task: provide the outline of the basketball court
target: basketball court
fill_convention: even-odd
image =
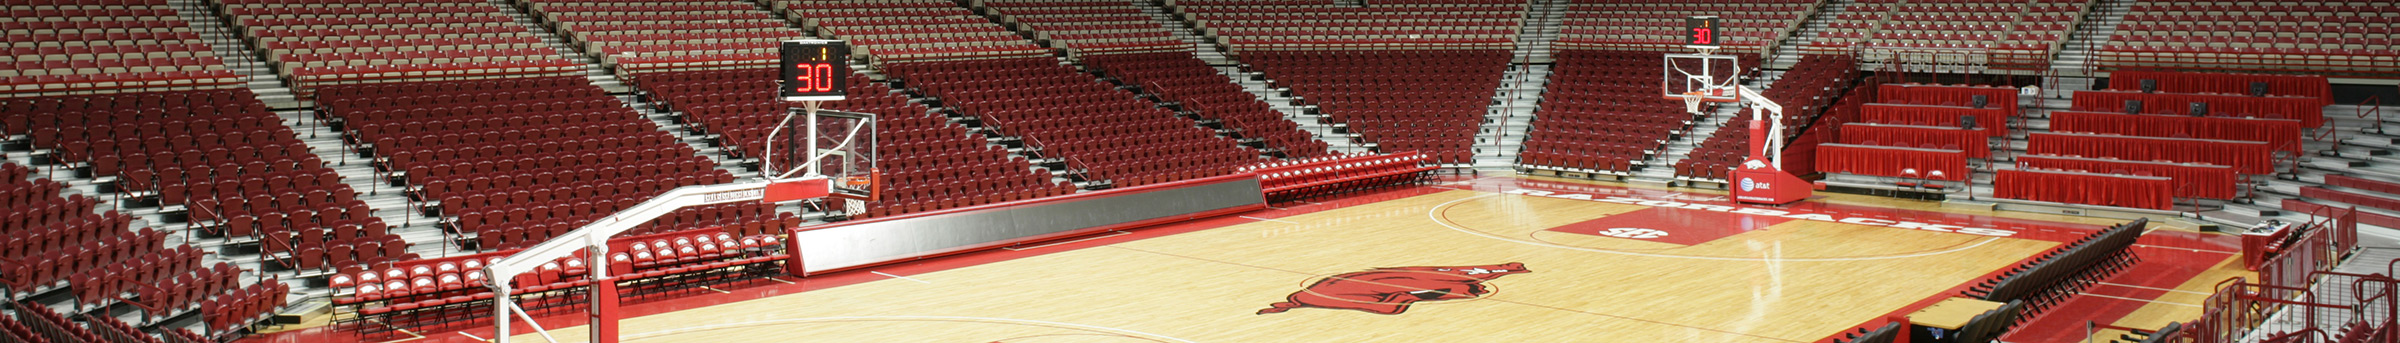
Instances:
[[[627,342],[814,341],[1041,342],[1311,342],[1540,341],[1677,342],[1812,342],[1884,317],[1920,309],[2046,250],[2119,221],[2085,217],[1948,210],[1934,203],[1828,194],[1782,208],[1733,205],[1722,194],[1648,189],[1545,177],[1445,176],[1428,183],[1276,205],[1267,210],[802,279],[787,277],[652,303],[626,302],[619,331]],[[2009,341],[2079,340],[2084,320],[2143,328],[2198,315],[2197,303],[2217,280],[2242,275],[2230,237],[2161,222],[2134,249],[2142,261],[2132,270],[2086,291],[2091,296],[2031,321]],[[580,315],[538,318],[560,342],[584,341]],[[489,327],[454,333],[413,333],[428,341],[479,341]],[[277,335],[270,342],[336,333],[313,329]],[[521,328],[518,342],[548,341]]]

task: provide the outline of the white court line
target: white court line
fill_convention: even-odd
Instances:
[[[710,287],[706,286],[701,286],[700,288],[721,293],[726,294],[731,294],[731,292]]]
[[[2151,290],[2165,291],[2203,295],[2213,295],[2208,293],[2193,291],[2153,287],[2111,283],[2101,282],[2096,284],[2102,285]]]
[[[1126,231],[1115,231],[1115,234],[1091,237],[1067,241],[1058,242],[1029,247],[1018,248],[1016,247],[1004,247],[1001,249],[1012,251],[1021,251],[1030,250],[1060,245],[1087,241],[1130,234],[1132,232]]]
[[[787,284],[797,284],[792,282],[783,280],[782,279],[773,277],[766,278],[772,281],[779,282]]]
[[[1732,261],[1824,262],[1860,261],[1898,259],[1940,255],[1977,248],[1997,240],[2000,237],[1988,237],[1974,244],[1947,250],[1924,252],[1901,255],[1866,257],[1805,258],[1762,258],[1676,255],[1643,253],[1590,248],[1520,240],[1460,227],[1442,219],[1438,214],[1440,210],[1465,201],[1504,195],[1500,193],[1488,193],[1482,195],[1454,200],[1430,207],[1426,213],[1429,220],[1452,230],[1491,239],[1528,245],[1620,255],[1703,260]]]
[[[456,333],[480,341],[488,341],[487,339],[469,334],[463,331]]]
[[[2161,304],[2182,306],[2198,308],[2204,307],[2199,305],[2170,302],[2133,298],[2084,293],[2079,293],[2079,295],[2105,298],[2125,300],[2139,301],[2151,303]]]
[[[918,282],[928,284],[932,284],[932,282],[901,276],[885,273],[877,271],[871,271],[871,273],[885,276],[900,279]]]
[[[1275,210],[1288,210],[1290,209],[1271,206],[1265,206],[1265,208]]]
[[[1267,221],[1283,223],[1292,224],[1300,224],[1295,222],[1264,218],[1260,218],[1247,216],[1239,216],[1237,217],[1248,219],[1263,221]]]
[[[2134,246],[2141,247],[2145,247],[2165,249],[2186,250],[2190,251],[2215,253],[2224,254],[2231,254],[2236,255],[2241,254],[2240,252],[2197,249],[2185,247],[2178,247],[2142,244],[2134,244]]]

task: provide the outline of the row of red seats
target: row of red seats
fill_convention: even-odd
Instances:
[[[1194,47],[1181,41],[1158,23],[1143,15],[1140,9],[1127,2],[1100,2],[1010,1],[983,1],[979,3],[1009,22],[1025,25],[1024,30],[1036,33],[1037,38],[1052,40],[1052,46],[1065,46],[1071,54],[1088,55],[1104,53],[1138,53],[1163,50],[1188,51]]]
[[[219,297],[212,298],[201,305],[202,317],[210,330],[216,332],[238,332],[253,323],[267,319],[273,309],[280,307],[288,301],[290,286],[271,278]]]
[[[320,230],[343,224],[380,225],[354,193],[318,161],[277,118],[245,90],[170,92],[107,96],[84,96],[9,100],[29,102],[33,108],[56,108],[56,117],[31,117],[35,137],[54,137],[52,142],[35,144],[60,149],[63,161],[89,163],[98,176],[116,176],[121,189],[134,195],[155,196],[162,205],[185,205],[192,224],[223,235],[219,227],[231,219],[249,217],[251,212],[302,213],[347,213],[324,219],[299,220],[287,226],[279,220],[273,225],[299,231]],[[253,126],[237,140],[201,130],[227,130]],[[117,132],[168,139],[159,140],[113,137]],[[92,122],[86,118],[115,118],[121,122]],[[109,151],[124,153],[118,156],[88,156]]]
[[[983,119],[986,126],[1028,138],[1046,154],[1068,158],[1094,178],[1112,180],[1120,187],[1179,180],[1183,178],[1221,175],[1256,158],[1256,154],[1174,115],[1169,111],[1129,97],[1049,58],[1021,58],[886,65],[887,72],[907,80],[909,84]],[[1092,130],[1123,130],[1117,135],[1091,135]],[[1055,100],[1042,103],[1026,103],[1021,99],[1043,97]],[[1019,77],[995,77],[992,71]],[[1198,164],[1176,165],[1190,160]]]
[[[14,314],[14,320],[0,320],[7,323],[8,338],[21,339],[20,342],[98,342],[103,338],[86,330],[48,307],[40,305],[29,305],[10,298],[7,303]]]
[[[0,61],[0,87],[0,93],[12,96],[39,96],[44,94],[137,92],[176,89],[209,89],[234,87],[241,79],[213,56],[213,52],[165,2],[120,3],[104,7],[85,7],[75,3],[45,3],[10,5],[11,13],[37,15],[12,17],[49,19],[18,21],[0,24],[0,29],[10,33],[5,48],[30,50],[35,54],[13,54]],[[68,50],[107,50],[110,55],[73,55]],[[164,46],[156,49],[164,56],[128,52],[145,51],[149,45]],[[177,53],[166,53],[172,46]]]
[[[1443,123],[1482,123],[1492,91],[1498,87],[1509,57],[1506,50],[1429,50],[1425,51],[1262,51],[1245,53],[1243,57],[1251,66],[1281,84],[1288,84],[1298,96],[1319,106],[1318,110],[1350,124],[1349,130],[1363,134],[1402,135],[1430,127],[1358,125],[1378,120],[1403,120],[1420,119]],[[1472,134],[1435,141],[1416,141],[1381,152],[1420,151],[1437,163],[1450,164],[1472,163]],[[1390,111],[1381,109],[1425,109],[1429,112]],[[1391,92],[1393,86],[1413,89],[1409,92]],[[1384,84],[1378,88],[1368,84]]]
[[[280,75],[294,83],[296,93],[306,96],[320,85],[403,81],[429,79],[491,78],[515,76],[570,75],[584,69],[525,36],[509,39],[490,39],[428,40],[359,39],[364,36],[321,36],[315,41],[287,42],[270,48],[267,54]],[[373,4],[366,6],[326,3],[289,3],[284,7],[229,7],[222,10],[229,22],[239,23],[245,38],[257,41],[261,32],[272,30],[465,26],[474,27],[514,26],[499,6],[481,3],[425,4]],[[490,45],[486,50],[447,50],[439,52],[405,51],[401,46],[432,46],[468,47],[451,43]],[[381,52],[338,52],[346,49]]]
[[[710,59],[707,63],[676,62],[642,58],[625,59],[624,53],[651,54],[710,51],[723,52],[743,51],[763,53],[776,46],[777,41],[810,37],[807,33],[787,28],[767,12],[758,10],[755,4],[743,2],[619,1],[600,3],[577,1],[536,1],[527,7],[568,38],[585,47],[584,52],[608,65],[632,64],[643,70],[701,68],[720,68],[739,65],[762,66],[773,65],[771,58],[742,57]],[[682,18],[687,20],[659,21],[659,16]]]
[[[488,249],[531,243],[581,225],[673,187],[727,182],[732,175],[714,168],[715,164],[638,117],[617,116],[614,120],[594,121],[588,115],[622,110],[599,89],[575,77],[328,87],[320,98],[328,115],[343,118],[345,126],[362,129],[351,133],[373,141],[374,153],[385,157],[382,167],[389,171],[404,171],[418,202],[438,201],[447,229],[472,235]],[[460,127],[432,126],[424,119],[461,118],[458,113],[439,111],[418,112],[413,109],[440,109],[454,106],[490,108],[491,115],[513,116],[517,110],[562,115],[538,117],[550,120],[479,121],[479,125]],[[482,89],[481,94],[429,98],[412,95],[456,89]],[[608,206],[596,206],[589,199],[603,196],[603,189],[614,190]],[[524,227],[543,226],[543,235],[526,234]],[[388,132],[395,136],[367,137],[369,132]],[[765,210],[751,215],[769,219]],[[353,108],[362,109],[357,117],[350,116]],[[396,99],[413,99],[416,103],[401,103]],[[629,179],[641,181],[616,183],[609,181]],[[606,153],[580,153],[576,151],[610,151]]]
[[[1390,155],[1330,155],[1304,159],[1262,164],[1244,167],[1243,172],[1257,174],[1260,178],[1261,188],[1271,200],[1289,200],[1306,198],[1415,181],[1439,167],[1425,165],[1432,159],[1415,152],[1404,152]]]
[[[370,321],[386,323],[405,329],[420,323],[395,317],[424,315],[412,312],[471,311],[489,307],[469,305],[490,303],[494,295],[484,289],[486,281],[480,269],[518,251],[506,250],[465,256],[404,262],[365,270],[348,270],[331,278],[337,308],[353,314],[342,321],[361,323]],[[610,239],[609,273],[615,282],[632,283],[719,271],[738,266],[755,268],[788,258],[775,235],[733,236],[716,227]],[[556,291],[578,291],[591,283],[584,277],[589,271],[581,252],[542,265],[510,281],[512,297],[528,299]],[[364,336],[367,327],[355,327]]]
[[[944,1],[852,1],[818,2],[811,6],[802,6],[800,1],[779,1],[775,7],[789,17],[811,28],[822,28],[835,37],[854,41],[854,53],[869,53],[876,61],[934,60],[1009,56],[1048,55],[1051,51],[1016,35],[1010,30],[979,16],[956,3]],[[881,35],[867,34],[854,28],[874,29],[896,25],[940,27],[939,33],[921,36]],[[910,10],[877,10],[892,7],[886,3],[913,3]]]
[[[1640,86],[1657,77],[1657,66],[1664,63],[1664,57],[1655,53],[1574,49],[1558,51],[1550,82],[1525,143],[1526,152],[1520,154],[1520,164],[1535,167],[1565,168],[1573,171],[1627,173],[1654,152],[1663,151],[1664,143],[1679,130],[1687,128],[1693,116],[1678,104],[1659,100],[1656,86]],[[1732,73],[1737,66],[1723,66],[1725,73]]]

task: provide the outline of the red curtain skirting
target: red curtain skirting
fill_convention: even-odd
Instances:
[[[2237,193],[2238,177],[2232,168],[2216,165],[2164,163],[2097,159],[2036,155],[2023,155],[2015,159],[2021,169],[2077,170],[2096,173],[2158,176],[2170,178],[2180,189],[2181,196],[2231,200]]]
[[[2111,113],[2064,111],[2051,112],[2050,124],[2053,131],[2112,134],[2123,135],[2265,142],[2284,151],[2301,152],[2301,124],[2298,120],[2148,115],[2130,115]]]
[[[2264,82],[2268,84],[2268,95],[2309,97],[2323,100],[2322,104],[2331,104],[2329,80],[2324,76],[2302,75],[2280,75],[2138,71],[2120,71],[2111,73],[2109,90],[2138,92],[2144,79],[2158,80],[2156,91],[2171,93],[2197,93],[2250,94],[2250,85],[2254,82]]]
[[[1840,143],[1845,144],[1925,148],[1930,149],[1961,150],[1970,158],[1989,158],[1990,150],[1987,138],[1982,131],[1967,130],[1951,127],[1872,124],[1868,123],[1845,123],[1840,130]]]
[[[2304,128],[2312,128],[2320,126],[2325,105],[2320,99],[2304,97],[2254,97],[2239,95],[2119,92],[2115,91],[2077,91],[2073,96],[2073,110],[2122,114],[2126,100],[2140,100],[2144,103],[2142,114],[2170,114],[2181,115],[2189,112],[2189,103],[2208,103],[2210,117],[2255,117],[2299,120]]]
[[[1995,195],[2001,198],[2165,210],[2171,210],[2173,202],[2172,181],[2167,178],[2111,175],[2067,172],[2012,170],[1998,170],[1994,181]]]
[[[1998,108],[2008,115],[2018,114],[2018,88],[2007,87],[1906,84],[1884,84],[1879,87],[1878,102],[1883,103],[1955,106],[1971,106],[1973,95],[1983,95],[1987,97],[1987,108]]]
[[[1904,169],[1916,169],[1920,176],[1907,176],[1952,181],[1962,181],[1972,173],[1966,166],[1967,157],[1959,151],[1841,144],[1822,144],[1817,146],[1816,168],[1819,173],[1842,173],[1877,176],[1902,177]],[[1945,177],[1935,178],[1928,176],[1933,171],[1942,171]]]
[[[2008,129],[2006,125],[2010,111],[1993,108],[1978,109],[1965,107],[1874,103],[1862,105],[1858,122],[1907,125],[1959,127],[1959,115],[1975,115],[1978,128],[1984,130],[1987,136],[1996,137],[2003,137],[2007,135]]]
[[[2140,161],[2166,161],[2223,165],[2233,167],[2240,173],[2259,175],[2272,174],[2274,166],[2271,147],[2262,142],[2253,142],[2083,134],[2042,132],[2029,135],[2028,154],[2093,157]]]

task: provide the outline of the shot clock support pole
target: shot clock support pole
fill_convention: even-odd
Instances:
[[[766,138],[767,144],[763,155],[758,157],[761,159],[760,175],[771,180],[791,177],[793,173],[776,170],[773,165],[775,146],[780,145],[775,139],[788,125],[794,116],[788,114],[772,129]],[[818,113],[822,107],[823,101],[803,101],[804,109],[805,124],[813,131],[815,125],[818,121]],[[811,157],[817,152],[817,141],[813,139],[806,139],[806,149],[801,156],[806,157]],[[812,163],[804,167],[809,175],[819,175],[819,166]],[[813,159],[803,158],[802,162],[809,162]]]

